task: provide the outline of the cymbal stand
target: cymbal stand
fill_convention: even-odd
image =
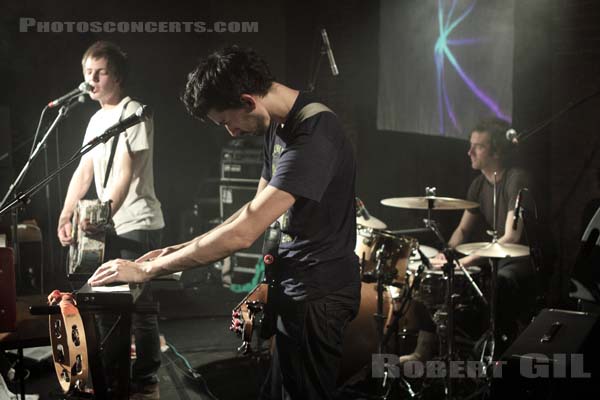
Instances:
[[[490,293],[489,310],[489,326],[487,330],[478,341],[478,343],[483,343],[479,360],[483,368],[485,374],[488,368],[493,368],[493,362],[495,351],[496,315],[497,297],[497,283],[498,259],[490,257],[489,261],[491,268]],[[493,198],[493,220],[492,243],[498,243],[497,232],[497,221],[496,217],[497,211],[497,173],[494,171]],[[491,379],[487,384],[491,384]]]
[[[455,301],[457,295],[453,293],[454,289],[454,249],[444,248],[444,254],[447,261],[443,268],[444,273],[447,277],[446,296],[447,317],[446,340],[446,355],[447,371],[451,371],[450,364],[453,360],[454,352],[454,341],[455,343],[454,333],[455,317],[454,319]],[[453,399],[453,383],[449,373],[446,377],[446,399]]]
[[[385,242],[375,253],[377,264],[376,263],[375,273],[377,285],[377,308],[376,313],[372,315],[375,320],[377,333],[377,338],[378,342],[377,351],[378,354],[383,354],[384,326],[386,317],[383,311],[383,301],[384,279],[384,272],[382,267],[385,261],[386,256],[385,247]],[[387,379],[389,375],[389,366],[386,362],[384,366],[384,376],[382,384],[382,387],[385,387],[387,383]],[[390,391],[392,387],[388,387],[388,390],[380,397],[383,399],[387,399]]]
[[[377,262],[375,271],[377,284],[377,310],[374,316],[376,324],[378,341],[378,353],[382,355],[383,349],[383,344],[385,316],[383,313],[383,305],[384,275],[382,266],[384,262],[385,254],[385,244],[382,244],[381,248],[376,251],[376,258]]]
[[[454,294],[454,260],[455,258],[453,249],[448,248],[447,243],[437,226],[436,222],[431,219],[431,211],[434,207],[434,199],[428,199],[427,218],[424,222],[427,228],[431,229],[432,231],[440,241],[444,250],[443,251],[447,261],[443,268],[444,274],[447,278],[447,282],[445,298],[446,300],[445,305],[447,309],[446,336],[446,351],[445,360],[447,364],[447,371],[451,370],[451,364],[454,354],[454,332],[455,318],[454,314],[456,294]],[[453,399],[454,393],[453,382],[448,373],[445,380],[445,397],[448,399]],[[426,196],[431,197],[436,195],[436,187],[432,188],[426,187]]]
[[[473,279],[471,275],[465,267],[461,264],[459,260],[456,260],[456,264],[461,270],[469,283],[476,293],[479,299],[483,302],[486,307],[489,306],[489,303],[485,297],[477,284]]]
[[[496,315],[497,293],[496,286],[497,282],[498,262],[498,258],[490,258],[491,273],[489,310],[490,308],[489,317],[489,328],[478,341],[478,343],[482,343],[482,347],[479,360],[482,364],[485,373],[487,369],[492,367],[495,350]]]

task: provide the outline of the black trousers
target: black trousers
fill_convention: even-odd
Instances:
[[[505,259],[500,261],[498,266],[497,287],[497,312],[496,316],[497,330],[497,336],[507,336],[506,346],[513,342],[518,334],[518,321],[525,322],[530,316],[536,296],[535,277],[535,273],[529,257],[517,257],[519,258]],[[502,345],[498,348],[502,349]]]
[[[316,300],[295,301],[280,292],[268,301],[276,301],[278,312],[275,346],[270,370],[261,392],[261,399],[303,400],[308,399],[332,399],[336,386],[336,382],[342,355],[344,332],[347,325],[357,314],[360,303],[360,282],[346,287]]]
[[[113,334],[128,334],[130,328],[135,339],[136,347],[136,359],[133,363],[131,370],[131,376],[133,388],[159,382],[157,373],[160,366],[160,348],[158,318],[156,314],[132,313],[132,320],[131,327],[124,327]],[[110,258],[119,257],[125,259],[134,260],[150,250],[160,248],[162,230],[134,230],[110,239]],[[100,337],[104,338],[118,319],[114,314],[101,314],[96,317]],[[136,306],[152,305],[153,299],[150,281],[144,285],[142,292],[137,299]],[[116,356],[110,346],[109,339],[103,360],[109,376],[112,363]]]

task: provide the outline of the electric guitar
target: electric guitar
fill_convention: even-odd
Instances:
[[[242,339],[242,344],[237,350],[243,354],[248,354],[253,351],[251,345],[254,332],[258,331],[261,339],[267,340],[274,335],[276,327],[276,314],[273,309],[273,304],[268,302],[269,298],[273,298],[272,292],[278,281],[276,278],[277,273],[276,266],[276,260],[281,234],[279,223],[277,221],[269,227],[265,233],[263,248],[263,259],[265,266],[265,277],[262,282],[255,287],[232,311],[232,324],[229,329],[238,334]]]

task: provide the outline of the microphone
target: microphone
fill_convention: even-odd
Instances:
[[[47,104],[48,108],[52,108],[63,105],[64,103],[68,102],[74,98],[83,94],[89,93],[93,88],[93,86],[86,82],[82,82],[77,88],[59,98],[52,101]]]
[[[361,217],[365,220],[370,220],[371,216],[367,210],[362,200],[357,197],[355,197],[356,209],[356,213],[357,217]]]
[[[142,105],[137,109],[135,113],[106,129],[104,133],[98,136],[87,144],[94,144],[97,142],[106,142],[112,137],[139,123],[143,122],[147,120],[152,117],[152,112],[150,107],[146,105]]]
[[[524,189],[523,188],[519,190],[517,198],[515,205],[513,221],[512,229],[515,230],[517,229],[518,221],[521,208],[522,194]]]
[[[336,64],[332,50],[330,44],[327,33],[325,28],[324,28],[322,29],[321,30],[321,34],[324,46],[324,51],[326,52],[329,62],[331,69],[332,75],[335,76],[339,75],[339,71]]]
[[[152,113],[150,107],[146,105],[142,105],[137,109],[135,113],[108,128],[104,134],[109,134],[107,133],[116,134],[126,130],[130,127],[142,122],[146,121],[150,117]]]
[[[515,129],[510,128],[512,129],[507,130],[505,136],[508,141],[515,145],[519,144],[518,136],[519,136]]]

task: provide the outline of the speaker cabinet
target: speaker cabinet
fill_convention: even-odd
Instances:
[[[13,252],[12,248],[2,247],[4,248],[0,248],[0,332],[14,331],[16,328],[16,289]]]
[[[588,393],[598,393],[600,375],[598,359],[600,325],[598,314],[552,309],[544,309],[505,352],[502,356],[494,374],[492,389],[492,399],[516,398],[523,399],[561,399]]]

